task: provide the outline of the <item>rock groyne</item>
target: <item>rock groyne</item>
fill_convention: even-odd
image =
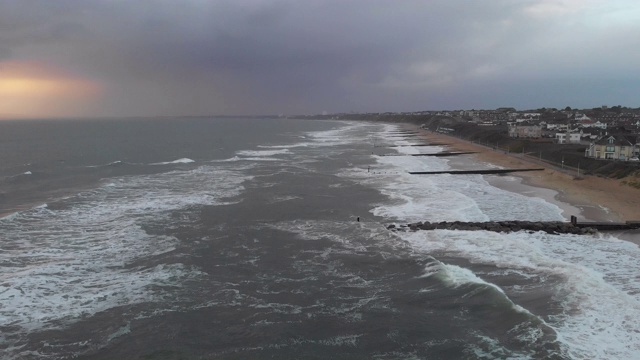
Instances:
[[[543,231],[552,234],[594,234],[598,232],[596,228],[580,226],[570,222],[563,222],[559,221],[551,222],[521,221],[500,221],[478,222],[463,222],[459,221],[449,222],[444,221],[442,222],[421,222],[399,225],[392,224],[387,226],[387,229],[394,231],[401,231],[434,230],[438,229],[475,231],[481,230],[507,233],[521,231],[528,231],[532,232]]]

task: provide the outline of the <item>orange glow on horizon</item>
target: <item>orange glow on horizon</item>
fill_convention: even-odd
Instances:
[[[73,75],[58,68],[36,62],[0,62],[0,117],[48,117],[85,115],[101,96],[102,88],[99,83]]]

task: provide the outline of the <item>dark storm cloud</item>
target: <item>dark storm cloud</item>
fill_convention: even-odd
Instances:
[[[611,2],[566,0],[422,1],[331,0],[301,1],[255,0],[233,1],[98,1],[94,0],[28,1],[0,1],[0,58],[37,59],[62,65],[106,83],[107,88],[102,111],[109,114],[234,113],[407,110],[504,106],[559,106],[544,101],[594,101],[608,103],[610,94],[597,91],[598,83],[610,87],[625,78],[623,89],[638,90],[637,48],[640,35],[631,15],[639,9],[630,2]],[[587,82],[596,88],[586,92],[577,85],[599,77],[603,82]],[[622,103],[630,98],[616,92]]]
[[[37,2],[29,1],[0,1],[0,49],[4,50],[5,56],[9,56],[14,48],[39,44],[54,43],[81,33],[86,30],[80,24],[74,21],[72,16],[66,16],[72,7],[64,2],[57,2],[41,1]]]

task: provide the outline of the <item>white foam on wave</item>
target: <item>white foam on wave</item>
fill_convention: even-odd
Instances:
[[[500,189],[489,184],[482,175],[472,175],[467,179],[461,179],[453,175],[438,178],[438,185],[441,189],[460,193],[474,201],[483,213],[487,215],[489,219],[497,221],[502,220],[511,220],[526,219],[532,221],[560,221],[564,220],[562,209],[556,205],[548,202],[540,198],[527,196]]]
[[[296,220],[294,221],[282,222],[271,224],[265,224],[268,226],[276,229],[298,234],[301,239],[306,240],[316,240],[329,239],[343,245],[352,244],[348,236],[341,236],[337,234],[353,232],[355,229],[352,222],[317,221],[305,220]]]
[[[165,162],[153,163],[149,165],[164,165],[177,164],[181,164],[194,163],[195,161],[191,159],[187,158],[181,158],[173,161]]]
[[[346,121],[339,121],[339,126],[333,129],[321,131],[306,132],[306,136],[312,140],[311,146],[316,146],[328,147],[347,144],[362,143],[373,144],[372,137],[362,137],[363,129],[371,127],[379,128],[379,126],[375,124],[370,124],[362,122]]]
[[[359,339],[364,334],[348,334],[346,335],[340,335],[328,338],[320,339],[295,338],[291,340],[274,343],[270,343],[263,346],[251,347],[242,347],[238,349],[241,352],[262,352],[267,349],[276,349],[280,350],[284,348],[293,347],[298,347],[307,344],[340,347],[357,347]],[[257,325],[259,326],[273,324],[270,322],[265,322],[263,321]]]
[[[568,280],[561,285],[560,290],[566,295],[563,304],[566,312],[556,319],[563,340],[571,345],[571,354],[577,357],[600,358],[640,358],[640,325],[637,320],[640,316],[640,278],[637,272],[637,267],[640,262],[640,248],[635,244],[621,240],[609,235],[603,235],[595,237],[566,236],[563,242],[547,236],[534,237],[534,245],[539,248],[545,256],[565,262],[569,262],[571,266],[564,266],[558,270]]]
[[[258,155],[266,159],[266,156],[293,154],[291,150],[296,149],[296,164],[305,164],[318,162],[320,158],[343,152],[345,150],[339,146],[344,145],[358,143],[363,144],[373,144],[372,139],[366,136],[362,136],[366,131],[367,128],[380,128],[380,124],[373,124],[361,122],[347,121],[334,121],[337,125],[334,129],[319,131],[314,131],[306,132],[304,136],[299,136],[307,141],[284,145],[258,145],[258,148],[267,149],[254,152],[245,151],[236,153],[243,156],[251,156]]]
[[[305,143],[297,143],[289,145],[260,145],[256,146],[259,148],[274,149],[285,149],[289,150],[293,148],[307,147],[311,144],[307,142],[303,142]]]
[[[266,157],[244,157],[234,156],[234,157],[226,159],[218,160],[212,160],[211,163],[238,162],[271,162],[282,161],[282,159]]]
[[[464,285],[473,284],[486,286],[504,295],[505,300],[509,302],[514,310],[533,316],[529,311],[516,304],[510,299],[508,297],[504,290],[495,284],[485,281],[479,277],[469,269],[450,264],[447,264],[437,261],[426,267],[425,277],[435,276],[445,284],[445,285],[453,287],[459,287]]]
[[[361,182],[375,188],[390,199],[390,201],[380,204],[371,210],[372,214],[394,221],[410,222],[421,221],[438,221],[451,220],[474,221],[485,221],[489,217],[482,213],[476,202],[459,192],[441,189],[432,177],[424,176],[416,176],[408,174],[400,168],[381,166],[370,173],[361,170],[347,169],[343,170],[340,175],[357,179]],[[379,160],[382,165],[387,161],[404,162],[413,162],[413,158],[402,158],[395,160],[386,160],[392,157],[383,157]]]
[[[5,179],[8,179],[15,178],[23,176],[33,175],[34,174],[30,171],[27,171],[16,175],[6,176]],[[2,179],[1,177],[0,179]]]
[[[482,334],[478,332],[471,332],[475,336],[478,342],[477,344],[471,343],[466,344],[465,348],[466,352],[474,355],[474,358],[481,359],[512,359],[516,360],[533,359],[535,358],[533,354],[529,354],[522,352],[518,353],[514,353],[505,346],[501,344],[499,340]]]
[[[415,141],[398,140],[394,142],[394,146],[398,146],[394,149],[400,154],[406,155],[427,154],[435,154],[444,151],[444,147],[440,146],[419,147],[411,146],[411,144],[415,144]],[[438,160],[441,162],[446,162],[447,160],[446,158],[442,158]],[[414,160],[420,160],[419,158]]]
[[[551,290],[561,302],[564,311],[556,316],[548,316],[543,320],[556,331],[566,353],[576,358],[593,359],[624,358],[640,358],[640,324],[636,321],[640,316],[640,279],[637,275],[637,265],[640,261],[640,251],[637,245],[608,236],[551,235],[541,232],[531,234],[523,231],[509,234],[504,234],[482,231],[460,231],[436,230],[401,233],[397,233],[416,250],[434,256],[450,256],[468,259],[473,264],[494,266],[491,276],[510,276],[517,274],[531,284],[503,289],[507,294],[513,291],[521,295],[542,287]],[[376,158],[375,174],[359,169],[344,169],[340,175],[377,189],[391,200],[377,206],[370,212],[391,220],[406,221],[473,221],[526,219],[536,221],[563,221],[562,209],[541,199],[516,194],[493,187],[481,175],[461,176],[446,175],[428,176],[409,176],[405,171],[434,171],[448,169],[448,163],[444,159],[432,157],[386,156]],[[478,282],[479,277],[472,273],[449,267],[446,280],[452,283]],[[398,152],[402,154],[418,153],[417,147],[399,147]],[[395,144],[407,144],[396,140]]]
[[[483,284],[494,288],[500,292],[504,292],[494,284],[488,283],[476,276],[471,270],[459,266],[436,262],[435,262],[430,264],[426,267],[424,277],[430,277],[435,275],[439,275],[439,278],[447,285],[453,287],[458,287],[467,284]]]
[[[373,141],[369,138],[361,138],[363,128],[372,126],[371,124],[349,121],[336,121],[339,125],[333,129],[321,131],[311,131],[300,137],[308,141],[299,142],[287,145],[258,145],[259,148],[270,149],[264,151],[290,151],[291,149],[300,148],[312,150],[319,148],[323,148],[327,150],[334,146],[350,144],[361,142],[371,143]],[[259,156],[265,156],[261,152]],[[245,154],[251,157],[252,154]]]
[[[500,269],[540,275],[543,280],[553,275],[563,281],[555,285],[556,297],[561,300],[564,311],[560,314],[548,317],[546,321],[558,334],[558,338],[569,354],[577,358],[601,359],[610,358],[640,358],[640,324],[634,320],[640,318],[640,279],[636,275],[637,265],[640,260],[640,249],[634,244],[608,236],[551,235],[541,232],[531,234],[524,232],[507,234],[479,231],[462,231],[436,230],[401,234],[402,238],[410,242],[415,249],[434,255],[459,256],[469,259],[472,263],[492,265]]]
[[[389,124],[378,124],[378,128],[372,129],[372,133],[369,137],[374,145],[375,146],[379,146],[380,144],[395,144],[392,139],[390,143],[390,136],[394,132],[398,131],[400,129],[397,125]],[[393,139],[397,141],[400,141],[400,139]]]
[[[5,222],[9,222],[13,220],[17,217],[20,216],[23,211],[15,211],[17,212],[10,213],[5,216],[0,217],[0,223]],[[32,207],[31,209],[25,210],[27,211],[35,209],[40,209],[49,207],[48,206],[48,204],[44,203]]]
[[[330,143],[332,144],[336,142],[343,143],[348,143],[347,136],[344,135],[352,129],[358,128],[360,124],[353,122],[343,122],[341,125],[333,129],[321,131],[317,131],[309,132],[305,135],[317,142],[322,143]]]
[[[106,164],[96,165],[89,165],[85,167],[94,168],[98,167],[115,166],[124,164],[124,162],[120,160],[117,160]]]
[[[129,176],[110,179],[109,183],[93,190],[83,192],[69,199],[69,205],[57,210],[42,206],[21,212],[8,221],[0,222],[2,237],[0,258],[0,323],[12,325],[17,334],[56,327],[116,306],[152,301],[158,296],[166,300],[160,289],[167,285],[174,287],[189,279],[204,276],[197,269],[177,263],[143,266],[144,260],[172,251],[178,244],[177,238],[145,232],[145,227],[162,226],[173,211],[189,209],[201,205],[222,205],[232,202],[230,198],[239,194],[243,189],[242,183],[251,177],[234,171],[212,166],[204,166],[188,171],[174,171],[162,174]]]
[[[237,151],[236,154],[241,156],[256,157],[265,157],[277,155],[291,154],[291,151],[289,149],[285,148],[286,149],[270,150],[247,150]]]
[[[286,195],[288,196],[275,196],[268,202],[271,203],[276,203],[289,201],[294,200],[299,200],[303,198],[299,196],[290,195]]]
[[[6,221],[10,221],[14,219],[18,216],[19,212],[14,212],[12,213],[7,213],[6,215],[2,216],[0,216],[0,222]]]
[[[445,171],[451,169],[447,160],[439,157],[390,156],[374,156],[377,163],[373,172],[368,172],[355,169],[344,169],[339,175],[355,179],[377,189],[392,200],[390,203],[381,204],[370,211],[375,215],[398,221],[475,221],[528,219],[534,221],[550,221],[563,220],[562,211],[557,205],[549,203],[541,199],[522,195],[497,188],[489,184],[482,175],[452,175],[448,174],[430,175],[410,175],[409,171]],[[418,153],[417,147],[406,146],[396,149],[403,154],[411,154]],[[394,144],[403,144],[407,141],[394,141]]]
[[[116,338],[123,336],[124,336],[131,333],[130,325],[128,322],[126,325],[121,327],[115,331],[115,332],[110,335],[109,336],[107,341],[109,341],[109,342]]]

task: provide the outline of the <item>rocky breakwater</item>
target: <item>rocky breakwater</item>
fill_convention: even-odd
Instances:
[[[543,231],[552,234],[594,234],[598,232],[596,228],[577,226],[570,222],[546,222],[524,221],[500,221],[478,222],[463,222],[459,221],[449,222],[421,222],[398,225],[392,224],[387,226],[387,229],[394,231],[404,231],[433,230],[440,229],[474,231],[481,230],[507,233],[521,231],[527,231],[532,232]]]

